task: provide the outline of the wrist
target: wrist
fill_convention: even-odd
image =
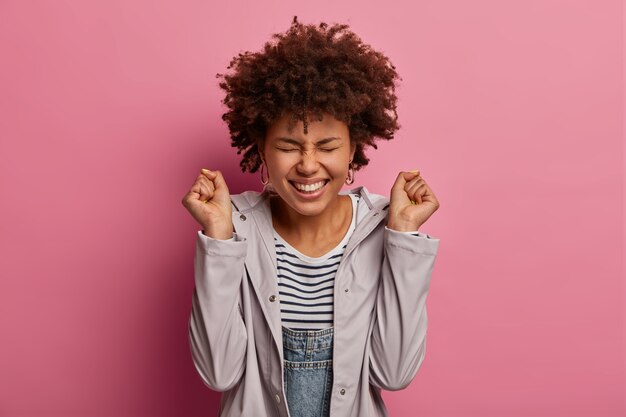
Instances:
[[[229,228],[219,228],[219,229],[212,227],[208,226],[204,226],[202,230],[203,234],[214,239],[223,240],[227,240],[233,237],[234,233],[232,226]]]
[[[417,232],[419,228],[421,225],[413,223],[405,222],[398,222],[390,221],[385,225],[390,229],[400,232]]]

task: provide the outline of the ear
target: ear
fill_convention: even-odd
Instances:
[[[264,141],[261,140],[257,142],[257,146],[258,152],[260,156],[262,163],[266,162],[265,161],[264,146]]]

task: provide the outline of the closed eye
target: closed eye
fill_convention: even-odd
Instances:
[[[338,149],[338,147],[333,147],[335,148],[320,148],[321,151],[326,152],[331,152]]]

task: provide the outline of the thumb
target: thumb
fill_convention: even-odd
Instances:
[[[219,170],[214,171],[210,171],[206,172],[208,178],[212,181],[215,188],[213,198],[214,200],[222,202],[230,200],[230,196],[228,186],[227,188],[226,182],[222,174]]]
[[[218,170],[213,173],[215,173],[215,177],[213,181],[217,191],[217,189],[222,189],[226,191],[228,191],[228,187],[227,186],[224,178],[221,172],[221,171]]]

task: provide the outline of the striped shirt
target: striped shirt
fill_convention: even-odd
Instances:
[[[274,230],[274,236],[277,259],[277,266],[282,325],[295,330],[309,330],[326,328],[333,326],[333,308],[335,276],[348,241],[354,230],[357,222],[357,210],[358,196],[354,194],[349,194],[352,199],[352,219],[347,232],[341,242],[334,248],[320,257],[310,257],[303,254],[289,244]]]

